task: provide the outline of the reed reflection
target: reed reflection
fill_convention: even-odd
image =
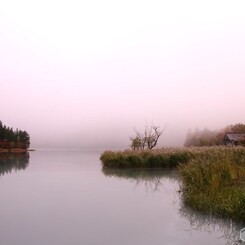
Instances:
[[[240,237],[240,229],[245,226],[245,224],[235,222],[231,219],[226,219],[215,216],[211,214],[209,215],[196,211],[182,203],[182,204],[179,210],[180,215],[189,221],[192,230],[197,230],[205,232],[210,232],[210,233],[214,232],[218,229],[223,234],[220,238],[220,239],[224,239],[226,241],[225,245],[236,245],[241,244]]]
[[[29,163],[29,159],[30,157],[28,152],[22,152],[20,153],[0,153],[0,176],[10,173],[13,171],[17,171],[26,169]]]
[[[162,184],[163,179],[167,179],[171,181],[177,181],[178,179],[178,175],[176,170],[151,169],[120,169],[102,168],[102,171],[105,176],[110,177],[114,177],[128,180],[138,185],[139,184],[144,184],[145,188],[149,190],[157,191]]]

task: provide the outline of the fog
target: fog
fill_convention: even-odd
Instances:
[[[21,1],[10,0],[1,3],[0,14],[0,120],[8,126],[25,130],[31,135],[31,148],[67,147],[86,148],[120,149],[127,148],[129,144],[129,137],[133,135],[135,129],[143,130],[146,125],[156,124],[166,129],[157,146],[182,146],[188,129],[207,128],[214,130],[222,128],[230,124],[245,122],[245,57],[245,28],[244,1],[207,1],[203,2],[193,1],[108,1],[62,1],[52,0],[39,2],[26,0]]]

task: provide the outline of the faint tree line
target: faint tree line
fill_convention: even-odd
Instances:
[[[198,129],[193,132],[190,129],[188,133],[187,133],[185,141],[184,146],[188,147],[191,146],[207,146],[218,145],[222,145],[225,143],[223,142],[225,134],[230,133],[245,133],[245,124],[237,123],[239,124],[229,125],[224,128],[220,130],[212,131],[208,129],[198,130]],[[245,142],[241,142],[241,144],[245,145]]]

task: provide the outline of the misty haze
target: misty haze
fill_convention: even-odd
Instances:
[[[61,147],[126,148],[134,128],[142,129],[147,124],[154,123],[163,127],[167,124],[167,129],[159,142],[159,146],[182,146],[189,129],[205,129],[216,130],[235,123],[243,123],[245,119],[244,111],[245,107],[244,95],[245,87],[244,59],[245,53],[244,42],[245,36],[244,29],[245,21],[243,11],[244,2],[240,1],[237,5],[222,1],[207,2],[200,5],[194,1],[187,2],[175,1],[170,3],[166,1],[153,4],[149,2],[127,1],[120,5],[109,1],[104,2],[94,1],[90,3],[44,1],[37,5],[27,0],[20,2],[12,0],[2,4],[0,12],[0,38],[1,42],[0,53],[1,99],[0,108],[2,121],[13,128],[23,128],[31,134],[31,144],[33,148]]]

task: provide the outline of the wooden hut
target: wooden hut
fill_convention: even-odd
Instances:
[[[245,133],[227,133],[226,135],[225,133],[224,140],[224,145],[228,146],[245,145]]]

